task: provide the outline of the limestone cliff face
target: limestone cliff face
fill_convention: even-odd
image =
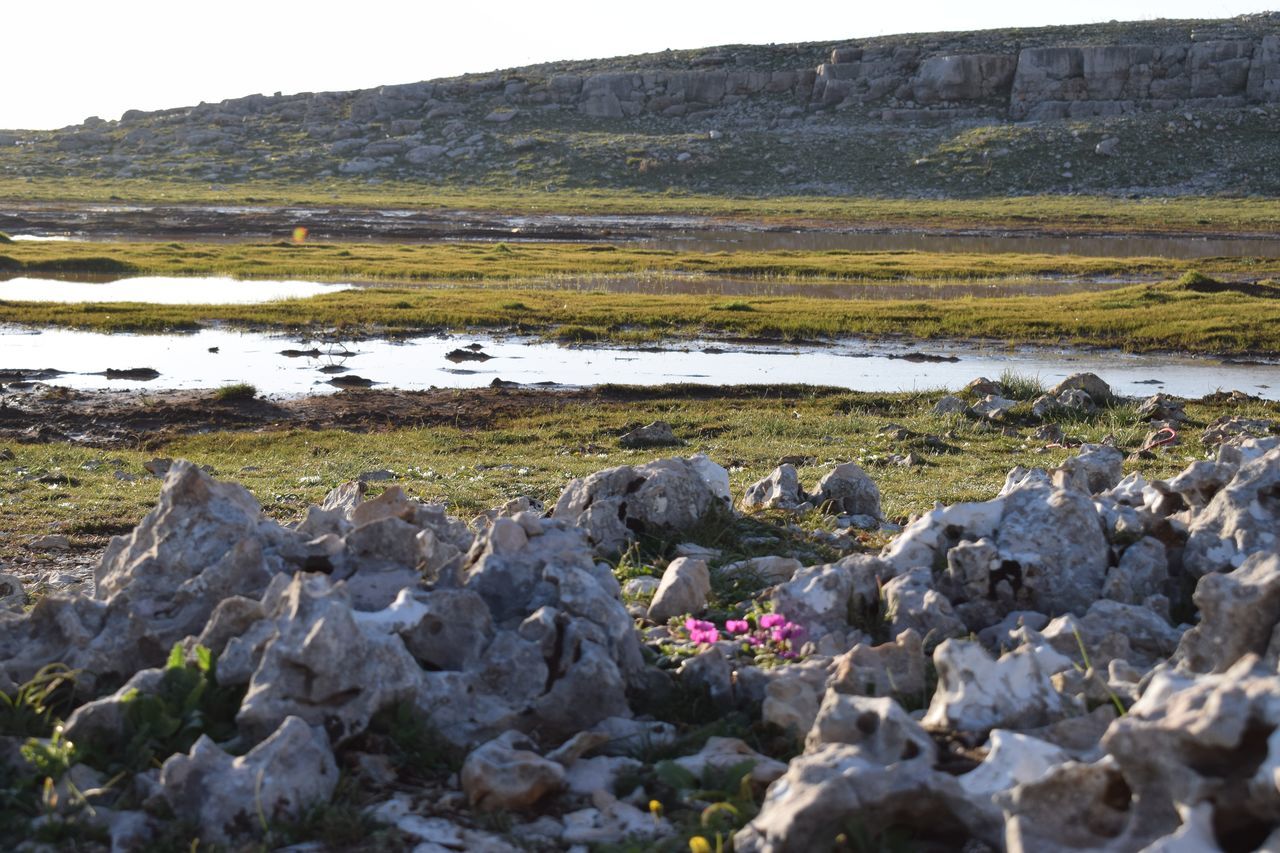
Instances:
[[[262,112],[311,125],[347,121],[357,126],[371,122],[441,120],[463,112],[462,100],[485,99],[516,109],[567,109],[589,118],[614,119],[643,116],[677,118],[757,99],[786,99],[805,109],[842,108],[884,109],[886,120],[961,117],[979,112],[1016,121],[1105,116],[1200,107],[1229,107],[1280,101],[1280,16],[1275,16],[1243,37],[1230,37],[1232,28],[1209,29],[1207,36],[1188,30],[1182,40],[1162,38],[1159,43],[1018,46],[1018,38],[980,40],[984,51],[964,51],[975,39],[921,41],[882,39],[874,43],[836,47],[817,67],[751,67],[759,64],[778,65],[776,57],[765,64],[727,54],[707,54],[688,68],[659,67],[591,73],[547,73],[532,69],[454,80],[390,86],[356,92],[307,94],[283,98],[258,95],[195,107],[189,117],[222,120]],[[160,114],[130,111],[124,122]],[[665,61],[662,54],[637,59],[659,65]],[[503,121],[501,110],[489,119]]]

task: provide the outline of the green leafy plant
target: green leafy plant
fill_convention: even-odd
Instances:
[[[86,744],[86,762],[108,772],[143,770],[155,766],[172,754],[188,751],[201,735],[207,735],[215,741],[228,741],[236,735],[235,716],[244,692],[243,688],[218,685],[216,674],[216,664],[210,650],[197,645],[189,661],[179,643],[174,645],[155,692],[130,691],[123,697],[125,729],[124,734],[109,741]]]
[[[70,711],[75,681],[78,673],[62,663],[53,663],[42,668],[28,681],[20,686],[12,696],[0,690],[0,735],[12,737],[47,737],[53,733],[58,718]]]

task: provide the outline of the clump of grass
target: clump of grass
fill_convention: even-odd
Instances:
[[[574,343],[598,341],[601,337],[601,333],[597,330],[586,326],[576,325],[566,325],[558,328],[553,335],[555,339],[562,342]]]
[[[1039,376],[1029,376],[1006,368],[1000,376],[998,382],[1005,393],[1010,399],[1019,400],[1033,400],[1045,393],[1046,389]]]
[[[744,301],[733,301],[714,306],[714,310],[740,312],[751,312],[755,310],[753,306]]]
[[[11,236],[4,232],[0,232],[0,244],[6,244],[14,242]]]
[[[247,383],[236,383],[219,387],[212,392],[215,400],[225,402],[252,400],[258,393],[254,385]]]

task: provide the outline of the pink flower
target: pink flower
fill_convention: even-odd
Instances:
[[[742,634],[750,631],[750,624],[745,620],[728,620],[725,624],[725,629],[731,634]]]
[[[696,644],[710,644],[718,642],[719,638],[719,631],[713,626],[707,629],[696,629],[690,632],[690,640]]]
[[[763,640],[758,636],[753,635],[746,638],[746,642],[753,647],[757,647],[763,644]]]
[[[786,622],[785,618],[782,614],[770,613],[760,617],[759,623],[761,628],[768,629],[780,626]]]

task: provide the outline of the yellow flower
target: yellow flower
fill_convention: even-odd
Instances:
[[[661,802],[655,799],[654,800],[650,800],[648,806],[649,810],[656,820],[661,818],[663,811],[663,807]]]
[[[712,847],[709,841],[705,838],[701,836],[695,836],[689,839],[689,845],[691,853],[712,853]]]

